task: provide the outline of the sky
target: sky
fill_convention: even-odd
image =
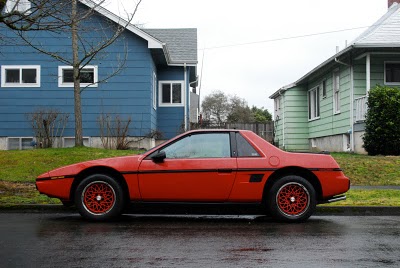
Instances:
[[[200,94],[202,99],[214,91],[219,90],[231,95],[236,95],[246,100],[250,106],[264,107],[273,113],[273,101],[269,98],[276,90],[297,80],[324,61],[334,55],[338,46],[340,50],[344,49],[346,44],[350,44],[355,38],[386,13],[388,0],[248,0],[244,1],[226,0],[142,0],[139,6],[133,22],[147,28],[198,28],[198,72],[201,82]],[[137,0],[109,0],[105,7],[120,15],[124,10],[133,11]]]

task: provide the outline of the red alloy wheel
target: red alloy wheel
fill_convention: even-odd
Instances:
[[[307,189],[303,185],[294,182],[290,182],[282,186],[279,190],[277,194],[276,199],[278,206],[281,212],[289,216],[299,216],[303,214],[309,206],[310,202],[310,195]]]
[[[106,213],[110,211],[114,207],[116,199],[115,198],[115,194],[114,190],[108,183],[101,181],[95,181],[86,186],[82,194],[84,206],[88,212],[97,215],[101,215]]]

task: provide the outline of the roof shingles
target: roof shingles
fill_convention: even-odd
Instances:
[[[174,63],[197,63],[197,29],[193,28],[180,28],[176,29],[140,29],[149,34],[160,41],[166,44],[167,49],[170,56],[171,61]]]

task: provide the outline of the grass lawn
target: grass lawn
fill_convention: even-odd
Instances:
[[[38,193],[34,186],[35,178],[39,175],[55,168],[83,161],[102,158],[128,155],[141,153],[137,151],[123,151],[99,149],[82,147],[83,148],[41,149],[18,151],[0,151],[0,207],[3,206],[19,204],[58,204],[61,202],[57,199],[52,199]],[[400,186],[400,157],[369,156],[343,153],[332,153],[333,156],[347,175],[351,180],[352,185],[395,185]],[[385,205],[386,206],[400,206],[400,191],[396,190],[350,190],[347,194],[348,200],[332,204],[334,205],[375,206]]]
[[[350,179],[352,185],[357,185],[376,186],[383,185],[400,186],[400,156],[371,156],[354,154],[344,153],[332,153],[332,155],[346,174]]]

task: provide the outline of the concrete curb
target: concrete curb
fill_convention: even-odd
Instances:
[[[313,214],[316,216],[400,216],[400,206],[393,207],[381,206],[375,206],[373,207],[369,206],[318,206],[316,212]],[[76,209],[72,207],[72,208],[65,207],[62,205],[17,205],[13,206],[0,206],[0,213],[77,213]]]

